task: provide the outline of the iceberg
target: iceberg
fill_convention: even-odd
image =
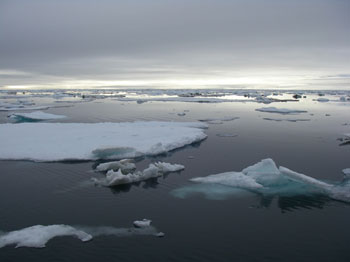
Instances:
[[[261,161],[238,172],[228,172],[202,177],[198,177],[190,179],[191,182],[195,182],[196,184],[189,185],[176,189],[170,193],[177,197],[182,198],[198,193],[203,194],[210,199],[224,199],[228,196],[243,192],[241,190],[267,196],[281,196],[316,195],[323,195],[335,200],[350,202],[350,184],[348,177],[350,170],[346,169],[342,170],[345,176],[341,183],[327,183],[309,176],[301,174],[281,166],[278,168],[273,160],[268,158]],[[235,191],[232,189],[241,189]],[[206,185],[205,187],[200,185]]]
[[[303,110],[290,109],[284,108],[269,107],[266,107],[262,108],[254,109],[257,111],[270,113],[287,114],[292,114],[307,113],[307,111]]]
[[[157,155],[201,141],[207,137],[203,129],[208,127],[206,124],[197,122],[164,122],[150,121],[148,122],[99,123],[30,123],[8,124],[0,124],[0,159],[47,161],[82,160],[113,159],[133,158],[146,155]]]
[[[65,225],[50,225],[46,226],[40,225],[37,225],[29,227],[23,229],[10,232],[0,236],[0,248],[9,245],[16,245],[16,247],[28,247],[43,248],[50,239],[61,236],[72,236],[76,237],[82,241],[88,241],[92,239],[91,235],[83,231],[77,229],[71,226]]]
[[[47,113],[40,111],[33,111],[35,112],[25,113],[15,113],[8,116],[10,118],[14,119],[15,121],[22,122],[33,122],[47,120],[52,120],[65,118],[67,116]]]
[[[106,173],[106,177],[101,179],[93,178],[93,180],[96,184],[109,187],[126,184],[134,183],[143,181],[152,178],[156,178],[168,173],[180,171],[184,169],[184,165],[166,163],[164,162],[157,162],[155,163],[151,163],[148,168],[144,169],[143,171],[139,171],[132,173],[123,174],[121,167],[118,171],[110,170]]]

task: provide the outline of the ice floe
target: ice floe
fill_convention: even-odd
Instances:
[[[299,195],[310,195],[317,194],[324,195],[333,199],[348,202],[350,201],[350,184],[348,178],[349,170],[342,171],[345,175],[343,182],[331,183],[327,183],[317,179],[296,172],[282,166],[278,168],[272,159],[265,159],[252,166],[246,168],[239,172],[227,172],[209,176],[193,178],[189,180],[197,184],[185,186],[172,191],[173,195],[180,198],[185,198],[197,193],[204,194],[207,198],[214,199],[222,199],[233,194],[242,192],[242,190],[259,194],[260,195],[294,196]],[[235,191],[232,189],[239,189],[241,190]]]
[[[56,237],[71,236],[75,237],[84,242],[91,240],[93,237],[106,236],[127,237],[137,235],[149,235],[158,237],[162,237],[166,234],[159,232],[155,227],[151,226],[151,220],[144,219],[139,221],[134,221],[134,228],[119,228],[108,226],[99,226],[95,227],[87,226],[72,226],[60,224],[61,225],[37,225],[10,232],[0,233],[0,248],[10,245],[15,245],[16,248],[21,247],[44,248],[48,241]]]
[[[133,183],[140,182],[152,178],[156,178],[168,173],[180,171],[184,169],[184,165],[166,163],[164,162],[158,162],[154,163],[151,163],[148,168],[141,171],[132,172],[124,174],[121,169],[117,170],[118,171],[110,170],[107,172],[105,177],[100,179],[94,178],[92,179],[96,184],[109,187],[114,186]]]
[[[309,121],[312,119],[302,119],[290,118],[292,119],[284,118],[262,118],[265,120],[279,122],[285,121],[290,122],[302,122]]]
[[[257,111],[270,113],[287,114],[294,114],[305,113],[308,111],[302,110],[291,109],[283,108],[269,107],[266,107],[262,108],[254,109]]]
[[[0,124],[0,159],[23,159],[41,161],[57,161],[68,160],[113,159],[133,158],[144,155],[155,155],[167,152],[202,140],[207,137],[203,129],[208,127],[206,124],[197,122],[162,122],[151,121],[147,122],[100,123],[31,123],[9,124]]]
[[[48,120],[52,120],[66,118],[66,116],[47,113],[40,111],[33,111],[35,112],[25,113],[15,113],[8,116],[10,118],[15,120],[19,122],[31,122]]]
[[[49,240],[56,237],[65,236],[72,236],[76,237],[82,241],[88,241],[92,239],[91,235],[83,231],[77,229],[71,226],[65,225],[50,225],[46,226],[40,225],[37,225],[29,227],[23,229],[10,232],[0,236],[0,248],[9,245],[16,245],[16,247],[28,247],[43,248]]]

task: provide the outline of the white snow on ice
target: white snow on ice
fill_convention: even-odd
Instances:
[[[119,161],[108,162],[99,164],[96,168],[95,170],[97,171],[101,171],[116,170],[121,169],[122,172],[128,172],[133,170],[136,169],[136,166],[133,159],[123,159]]]
[[[76,237],[82,241],[88,241],[92,239],[91,235],[83,231],[77,229],[73,227],[66,225],[51,225],[47,226],[39,225],[28,227],[23,229],[10,232],[0,236],[0,248],[9,245],[16,245],[16,247],[30,247],[43,248],[49,240],[55,237],[64,236],[72,236]]]
[[[292,114],[305,113],[308,111],[302,110],[291,109],[283,108],[269,107],[266,107],[262,108],[254,109],[257,111],[271,113],[288,114]]]
[[[144,155],[155,155],[167,152],[202,140],[206,138],[203,128],[207,128],[207,124],[196,122],[161,122],[152,121],[148,122],[99,123],[31,123],[9,124],[0,124],[0,159],[23,159],[41,161],[79,160],[102,159],[113,159],[132,158]]]
[[[127,237],[137,235],[150,235],[158,237],[163,237],[165,234],[159,231],[154,227],[150,225],[151,221],[146,219],[133,222],[139,227],[135,228],[119,228],[108,226],[100,226],[96,227],[86,226],[53,225],[44,226],[42,225],[37,225],[10,232],[0,233],[0,248],[10,245],[15,245],[16,248],[21,247],[44,248],[48,241],[56,237],[68,236],[72,236],[77,238],[84,242],[91,240],[93,237],[106,236]]]
[[[139,171],[123,174],[122,169],[116,171],[110,170],[106,173],[106,177],[101,179],[93,178],[93,180],[96,184],[109,187],[118,185],[134,183],[146,180],[152,178],[156,178],[168,173],[180,171],[184,169],[184,165],[175,164],[171,164],[163,162],[157,162],[155,163],[151,163],[148,168],[144,169],[143,171]]]

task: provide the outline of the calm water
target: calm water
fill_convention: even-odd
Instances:
[[[346,203],[334,201],[324,196],[274,197],[268,198],[251,193],[222,200],[209,200],[199,194],[186,199],[177,199],[169,193],[173,190],[189,184],[188,178],[229,171],[238,171],[265,158],[271,157],[277,164],[322,180],[331,181],[342,181],[341,170],[350,166],[350,146],[339,146],[337,139],[350,131],[350,114],[350,102],[335,102],[321,103],[311,100],[317,96],[309,96],[299,102],[277,103],[266,105],[253,102],[241,103],[214,103],[151,102],[143,103],[114,101],[110,98],[75,104],[71,107],[51,108],[44,112],[67,115],[69,117],[59,122],[114,122],[139,120],[184,121],[195,121],[201,118],[219,118],[236,115],[240,119],[219,124],[209,124],[208,138],[201,143],[186,147],[162,156],[138,159],[137,165],[140,169],[157,160],[185,165],[185,171],[143,183],[115,188],[96,187],[90,182],[90,178],[103,176],[92,172],[96,162],[38,163],[26,161],[0,161],[0,231],[11,231],[34,225],[66,224],[71,225],[129,227],[135,219],[152,218],[153,225],[166,234],[164,238],[148,236],[117,237],[113,236],[101,236],[85,243],[71,237],[56,238],[48,242],[47,247],[42,249],[5,247],[0,250],[0,261],[349,261],[350,230],[348,223],[350,216],[350,206]],[[308,110],[308,113],[290,116],[258,112],[254,109],[270,106]],[[270,121],[263,118],[293,119],[298,118],[311,120],[299,122]],[[8,112],[0,112],[0,123],[9,122]],[[35,98],[37,103],[52,103],[51,98]],[[216,135],[229,133],[239,135],[235,137],[221,137]],[[185,110],[186,116],[178,115]],[[340,98],[329,96],[332,100]]]

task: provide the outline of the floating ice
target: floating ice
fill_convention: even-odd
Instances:
[[[304,113],[308,112],[304,110],[288,109],[284,108],[268,107],[264,107],[266,108],[262,108],[254,109],[257,111],[271,113],[288,114],[292,114]]]
[[[122,172],[128,172],[133,170],[136,169],[136,165],[134,164],[134,160],[130,159],[122,159],[124,160],[110,162],[104,163],[99,164],[96,168],[96,171],[101,171],[116,170],[121,169]]]
[[[227,172],[209,176],[193,178],[189,180],[198,184],[185,186],[177,189],[172,192],[174,196],[182,198],[198,193],[204,194],[207,198],[214,199],[224,199],[229,196],[241,191],[233,191],[232,188],[244,190],[262,195],[294,196],[301,195],[308,195],[317,194],[324,195],[333,199],[343,201],[350,202],[350,183],[347,176],[350,172],[348,169],[343,170],[346,179],[341,183],[327,183],[311,177],[295,172],[284,167],[277,167],[272,159],[264,159],[256,164],[246,168],[239,172]]]
[[[278,118],[263,118],[264,120],[273,121],[280,122],[284,121],[293,122],[310,121],[310,119],[290,119],[286,118],[282,119]]]
[[[344,175],[346,178],[350,178],[350,168],[345,168],[347,169],[343,169],[342,171]]]
[[[320,102],[329,102],[329,99],[327,98],[318,98],[317,101]]]
[[[61,119],[67,117],[63,115],[58,115],[47,113],[40,111],[33,111],[35,112],[25,113],[15,113],[8,116],[9,117],[17,121],[24,122],[33,122],[37,121],[48,120]]]
[[[207,128],[206,124],[195,122],[161,122],[152,121],[148,122],[101,123],[31,123],[9,124],[0,124],[0,159],[23,159],[43,161],[78,160],[101,159],[113,159],[132,158],[144,155],[155,155],[167,152],[202,140],[206,138],[203,128]]]
[[[152,221],[148,219],[145,219],[141,220],[137,220],[133,222],[133,225],[138,228],[150,227],[148,226],[150,226]]]
[[[40,225],[36,225],[19,230],[10,232],[0,236],[0,248],[9,245],[16,245],[16,247],[30,247],[43,248],[49,240],[55,237],[64,236],[72,236],[76,237],[82,241],[88,241],[92,239],[91,235],[83,231],[77,229],[73,227],[66,225],[52,225],[46,226]]]
[[[219,137],[236,137],[239,135],[235,134],[225,133],[220,134],[220,133],[216,135]]]
[[[51,225],[45,226],[41,225],[37,225],[14,231],[0,234],[0,248],[10,245],[17,245],[14,247],[23,247],[44,248],[47,242],[53,238],[65,236],[72,236],[77,238],[84,242],[91,240],[93,237],[106,236],[127,237],[137,235],[149,235],[159,237],[166,235],[164,233],[160,232],[154,227],[150,225],[151,220],[143,220],[133,222],[140,226],[137,228],[119,228],[107,226],[92,227],[90,226],[80,226],[58,225]]]
[[[241,117],[225,117],[221,118],[209,118],[199,119],[199,121],[204,122],[206,122],[212,124],[218,124],[216,123],[222,124],[223,121],[231,121],[239,119]]]
[[[106,173],[106,177],[101,179],[93,178],[93,181],[97,184],[104,186],[108,186],[108,187],[139,182],[152,178],[156,178],[161,176],[167,173],[180,171],[184,169],[184,165],[175,164],[171,164],[163,162],[157,162],[155,163],[151,163],[148,168],[144,169],[142,172],[138,171],[131,173],[123,174],[121,168],[117,171],[110,170]]]

